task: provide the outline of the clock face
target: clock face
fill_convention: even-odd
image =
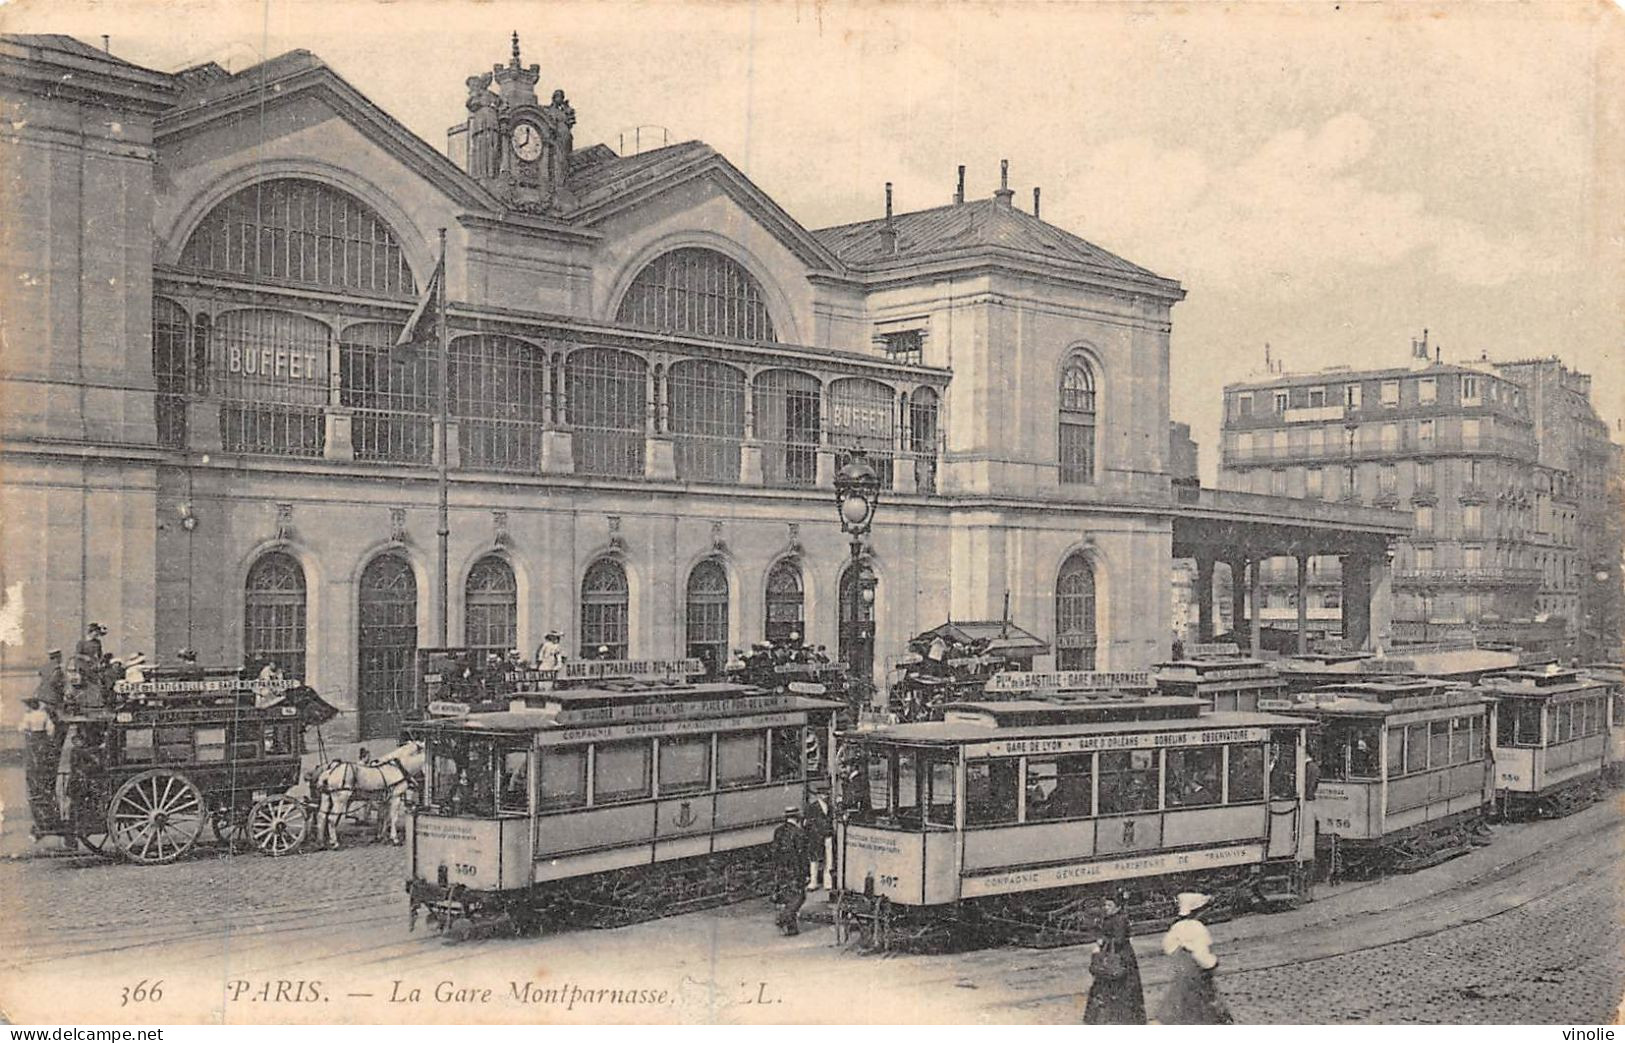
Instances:
[[[530,123],[520,123],[513,129],[511,138],[513,150],[520,159],[527,161],[535,161],[542,153],[542,136],[539,128]]]

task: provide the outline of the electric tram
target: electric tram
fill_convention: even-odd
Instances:
[[[408,888],[413,926],[422,911],[434,925],[464,936],[483,925],[518,930],[569,925],[609,926],[675,914],[763,892],[771,880],[765,851],[786,806],[804,806],[814,785],[826,786],[828,767],[813,733],[829,731],[842,703],[797,692],[795,683],[777,692],[728,682],[694,684],[621,679],[600,681],[569,689],[519,693],[508,710],[450,715],[409,726],[407,734],[427,744],[425,794],[409,826]]]
[[[1221,909],[1240,910],[1260,900],[1293,902],[1302,894],[1313,852],[1313,828],[1303,790],[1307,720],[1259,712],[1210,712],[1202,699],[1107,691],[1043,693],[1049,697],[947,704],[940,721],[896,725],[838,735],[845,821],[838,825],[839,923],[867,931],[882,944],[936,945],[1008,940],[1057,945],[1088,939],[1100,897],[1127,890],[1136,923],[1170,917],[1177,892],[1196,889],[1216,895]]]
[[[1213,710],[1257,711],[1259,699],[1281,698],[1288,684],[1271,663],[1244,655],[1235,644],[1196,644],[1183,658],[1157,664],[1153,674],[1157,689],[1164,694],[1204,698]]]
[[[1497,737],[1494,753],[1498,803],[1506,817],[1566,815],[1597,800],[1610,762],[1619,752],[1613,748],[1617,690],[1607,682],[1576,670],[1550,666],[1544,669],[1517,670],[1484,681],[1479,689],[1496,703]]]
[[[1482,838],[1494,795],[1494,764],[1490,744],[1494,726],[1488,698],[1466,684],[1405,677],[1381,677],[1354,683],[1332,685],[1261,703],[1261,708],[1307,717],[1320,725],[1314,746],[1318,780],[1313,805],[1328,877],[1419,869],[1466,852]]]

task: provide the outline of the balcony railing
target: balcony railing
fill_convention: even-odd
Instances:
[[[1420,569],[1396,569],[1393,578],[1396,587],[1416,588],[1437,587],[1482,587],[1535,586],[1540,583],[1541,574],[1538,569],[1503,567],[1439,567]]]
[[[1335,463],[1365,459],[1377,459],[1416,454],[1443,455],[1458,453],[1479,453],[1508,456],[1522,460],[1533,459],[1533,445],[1527,440],[1487,435],[1474,438],[1457,436],[1440,435],[1428,441],[1409,440],[1386,444],[1361,443],[1352,447],[1342,443],[1292,446],[1255,445],[1246,448],[1230,445],[1224,449],[1224,464],[1298,461]]]

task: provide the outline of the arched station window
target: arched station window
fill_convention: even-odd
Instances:
[[[701,659],[706,665],[708,675],[714,676],[720,672],[728,657],[729,627],[729,585],[725,569],[715,559],[699,562],[689,575],[686,596],[686,639],[688,656]]]
[[[818,379],[806,373],[783,369],[772,369],[759,374],[753,384],[756,440],[761,444],[764,485],[785,487],[809,487],[817,482],[817,451],[821,442],[821,385]]]
[[[909,397],[908,422],[908,449],[914,459],[917,492],[934,493],[936,488],[939,399],[936,391],[929,387],[920,387]]]
[[[467,468],[529,473],[539,472],[544,421],[545,357],[542,351],[529,343],[510,337],[488,335],[456,338],[451,347],[452,412],[458,421],[461,464]]]
[[[1057,668],[1063,670],[1095,670],[1097,645],[1095,575],[1092,566],[1082,555],[1074,554],[1064,563],[1057,581],[1055,614]]]
[[[647,406],[646,364],[641,357],[614,349],[586,348],[573,351],[566,358],[568,418],[574,432],[572,441],[575,467],[577,474],[642,477],[644,470]]]
[[[626,659],[629,646],[629,588],[625,570],[617,561],[601,559],[590,566],[583,580],[581,602],[581,643],[578,651],[582,658],[595,657],[600,646],[607,646],[609,659]]]
[[[517,587],[513,571],[509,563],[500,556],[490,554],[476,562],[465,581],[464,602],[465,625],[464,643],[467,647],[504,655],[517,647]]]
[[[209,359],[212,386],[219,388],[221,399],[221,432],[225,451],[300,456],[321,456],[324,443],[323,409],[328,400],[331,331],[326,324],[302,314],[274,309],[249,308],[220,313],[210,330]]]
[[[776,338],[758,281],[736,261],[717,251],[693,247],[674,250],[652,260],[634,279],[618,307],[617,322],[646,328],[738,340],[776,342]]]
[[[273,663],[289,678],[304,679],[306,674],[307,608],[305,575],[300,564],[288,554],[274,551],[261,556],[249,571],[245,586],[244,661],[251,665]]]
[[[410,681],[415,662],[417,643],[417,591],[415,575],[408,560],[398,553],[385,553],[370,561],[360,577],[358,642],[360,738],[397,738],[403,719],[415,708],[410,705],[412,687]]]
[[[432,463],[434,450],[434,419],[439,411],[435,388],[439,372],[430,351],[403,352],[394,347],[403,327],[395,323],[361,322],[344,327],[340,340],[341,403],[352,410],[352,437],[356,459]]]
[[[801,640],[806,640],[805,619],[805,599],[803,577],[800,564],[793,560],[783,560],[774,565],[768,575],[766,587],[766,604],[765,637],[776,644],[791,641],[793,635],[799,635]]]
[[[354,197],[319,182],[294,177],[262,181],[236,192],[214,208],[196,228],[183,249],[180,264],[185,267],[253,282],[272,281],[405,298],[416,297],[417,286],[395,233],[381,217]]]
[[[1096,481],[1096,384],[1094,372],[1084,359],[1074,356],[1064,371],[1060,387],[1059,442],[1058,462],[1061,482],[1067,484],[1086,484]]]
[[[897,409],[892,388],[880,382],[865,378],[844,378],[830,382],[827,433],[829,443],[837,448],[835,466],[838,471],[846,462],[847,454],[841,450],[854,448],[863,449],[881,481],[882,488],[889,489],[893,486],[893,462],[896,445]]]
[[[669,428],[673,438],[677,478],[684,481],[734,483],[739,480],[740,448],[744,434],[745,388],[743,373],[734,367],[706,360],[682,360],[672,364],[668,374]]]
[[[160,445],[178,448],[186,445],[186,395],[190,391],[191,347],[191,323],[186,311],[174,302],[164,298],[155,298],[153,302],[153,370],[156,394],[155,407],[157,440]]]

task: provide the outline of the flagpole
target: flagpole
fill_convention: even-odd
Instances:
[[[437,461],[438,501],[437,550],[438,554],[437,577],[438,590],[437,619],[438,647],[448,647],[449,564],[448,440],[450,392],[449,385],[449,317],[447,313],[446,272],[446,228],[439,228],[440,257],[440,276],[438,289],[437,316],[438,348],[437,353],[439,414]]]

